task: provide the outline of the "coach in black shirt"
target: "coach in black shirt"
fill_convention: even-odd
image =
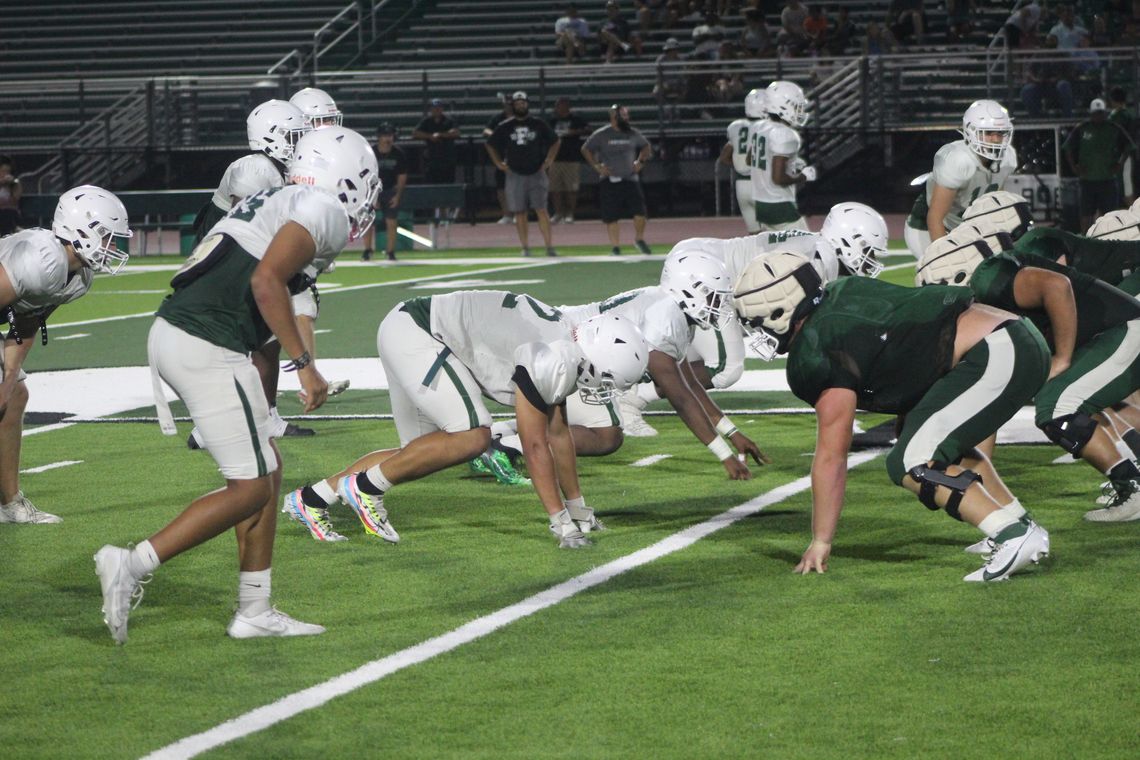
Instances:
[[[485,145],[494,164],[506,173],[505,193],[509,211],[514,213],[523,256],[529,256],[527,208],[534,208],[545,243],[547,256],[557,255],[552,245],[550,220],[547,210],[549,187],[547,172],[558,151],[560,140],[546,122],[529,114],[529,104],[525,91],[516,91],[512,97],[513,118],[500,122]]]
[[[397,260],[395,256],[399,206],[407,180],[408,164],[406,155],[402,149],[395,145],[396,129],[391,123],[385,122],[378,127],[376,144],[374,148],[378,166],[378,174],[382,184],[381,192],[376,202],[376,208],[385,221],[386,229],[386,251],[387,259],[392,261]],[[374,240],[374,227],[370,227],[365,237],[362,259],[366,261],[371,259]]]

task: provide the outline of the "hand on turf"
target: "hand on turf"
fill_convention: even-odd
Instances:
[[[304,406],[303,412],[308,413],[320,407],[327,400],[328,388],[328,383],[317,370],[314,364],[310,364],[297,372],[302,389],[298,394],[299,399]]]
[[[739,453],[749,455],[757,464],[762,466],[771,463],[771,459],[763,452],[759,448],[753,441],[743,434],[738,431],[730,437],[730,441]]]
[[[814,571],[821,574],[827,571],[827,564],[831,548],[831,543],[813,540],[794,569],[794,572],[801,574],[809,574]]]
[[[735,456],[731,456],[722,461],[730,479],[735,480],[747,480],[752,478],[751,473],[747,466]]]

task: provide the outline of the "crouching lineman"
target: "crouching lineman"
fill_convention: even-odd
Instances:
[[[293,619],[271,606],[271,563],[281,471],[280,455],[270,437],[268,407],[250,354],[275,334],[297,369],[305,411],[316,409],[325,401],[328,387],[302,342],[289,296],[308,286],[307,268],[323,269],[372,223],[379,183],[376,160],[367,141],[352,130],[330,127],[301,138],[288,170],[288,186],[261,191],[242,200],[203,240],[172,281],[174,291],[161,305],[148,339],[148,352],[156,387],[156,400],[165,433],[176,432],[158,378],[170,385],[184,402],[226,482],[224,487],[196,499],[170,523],[132,549],[104,545],[94,557],[102,588],[104,619],[116,643],[125,643],[132,597],[141,597],[141,580],[165,562],[233,527],[236,533],[239,563],[238,607],[226,631],[233,638],[320,634],[325,628]]]
[[[1010,241],[1003,232],[987,237],[974,223],[985,219],[979,216],[930,246],[916,270],[916,284],[968,284],[978,301],[1028,317],[1052,340],[1053,358],[1048,380],[1036,395],[1035,422],[1045,435],[1069,453],[1084,460],[1108,477],[1115,495],[1106,508],[1086,512],[1086,520],[1108,522],[1140,520],[1140,469],[1130,456],[1123,455],[1107,428],[1092,418],[1140,388],[1140,301],[1125,292],[1074,269],[1012,247],[1002,252],[1002,241]]]
[[[115,194],[87,184],[65,192],[57,204],[51,230],[31,228],[0,238],[0,321],[10,324],[0,359],[3,380],[0,384],[0,523],[44,524],[62,522],[58,516],[38,510],[19,488],[19,478],[23,415],[29,398],[22,366],[35,341],[36,330],[41,328],[46,345],[46,318],[59,306],[76,300],[90,290],[94,273],[117,274],[129,256],[118,249],[116,240],[132,237],[125,208]]]
[[[315,540],[344,541],[329,523],[327,510],[339,497],[357,513],[367,533],[394,543],[400,540],[384,505],[385,495],[395,486],[469,460],[487,450],[491,442],[491,417],[479,394],[515,408],[519,434],[533,484],[561,548],[577,548],[590,543],[584,533],[601,528],[579,487],[574,442],[566,418],[566,400],[579,389],[595,403],[602,403],[643,375],[650,350],[632,322],[612,315],[602,315],[571,328],[557,310],[529,296],[500,291],[460,291],[455,293],[411,299],[395,307],[382,321],[377,338],[379,354],[387,377],[400,448],[370,452],[339,474],[286,495],[283,511],[307,527]]]
[[[911,289],[865,278],[845,278],[824,287],[812,266],[794,254],[774,251],[754,259],[737,282],[734,295],[737,313],[748,331],[755,333],[757,349],[765,359],[787,352],[786,374],[792,392],[816,409],[818,424],[816,449],[812,467],[813,539],[795,569],[799,573],[825,572],[844,500],[847,459],[856,409],[905,415],[905,423],[885,463],[892,481],[916,494],[923,505],[974,525],[995,541],[994,551],[981,568],[963,578],[967,581],[1000,581],[1048,553],[1048,533],[1029,518],[976,445],[991,434],[1035,394],[1047,377],[1050,356],[1044,340],[1032,323],[1003,310],[974,304],[969,289],[944,287]]]

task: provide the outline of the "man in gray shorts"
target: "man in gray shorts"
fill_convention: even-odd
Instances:
[[[486,147],[493,163],[506,174],[505,192],[508,210],[514,214],[522,249],[522,256],[529,256],[528,235],[528,209],[534,208],[548,257],[558,255],[552,245],[550,218],[547,209],[549,186],[547,171],[558,151],[560,140],[546,122],[530,115],[526,92],[518,91],[512,95],[513,118],[500,122],[488,139]]]

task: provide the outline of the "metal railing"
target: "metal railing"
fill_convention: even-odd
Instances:
[[[364,48],[364,39],[363,12],[359,4],[353,1],[313,33],[311,64],[312,73],[314,77],[319,76],[319,66],[321,57],[327,53],[354,31],[357,33],[357,54],[361,53]],[[329,33],[345,18],[354,13],[357,19],[346,28],[324,47],[321,47],[321,42],[324,36]]]

